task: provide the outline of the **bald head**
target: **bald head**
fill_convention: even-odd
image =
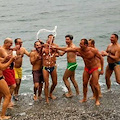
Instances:
[[[10,42],[11,44],[12,40],[11,38],[7,38],[4,40],[4,44],[9,43]]]
[[[4,48],[9,49],[10,49],[11,45],[12,47],[13,41],[11,38],[6,38],[4,41],[4,46],[3,44]]]

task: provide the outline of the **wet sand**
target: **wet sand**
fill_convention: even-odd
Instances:
[[[101,105],[100,106],[96,106],[94,100],[91,100],[88,98],[87,102],[83,103],[79,103],[79,100],[82,99],[82,91],[80,96],[74,96],[71,98],[67,98],[61,94],[63,94],[63,92],[59,92],[57,89],[55,92],[56,97],[57,95],[57,99],[55,100],[50,100],[50,104],[45,103],[45,99],[43,98],[42,100],[34,102],[33,100],[33,96],[32,94],[22,95],[19,96],[19,101],[15,102],[16,105],[15,105],[13,109],[8,109],[7,111],[7,115],[11,115],[12,116],[11,120],[97,120],[119,120],[120,118],[120,86],[112,86],[112,87],[111,91],[108,91],[103,93],[103,97],[100,100]],[[92,95],[87,95],[90,96]]]

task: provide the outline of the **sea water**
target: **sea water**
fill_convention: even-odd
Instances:
[[[85,0],[33,0],[35,1],[27,0],[8,0],[6,1],[0,0],[0,47],[3,43],[5,38],[8,37],[12,38],[13,40],[20,37],[23,41],[23,46],[30,52],[34,48],[33,46],[36,39],[36,35],[39,29],[46,29],[53,30],[54,27],[57,26],[57,35],[55,39],[55,43],[62,47],[66,45],[65,40],[65,34],[71,34],[75,37],[73,41],[76,46],[79,46],[80,39],[85,38],[89,39],[90,38],[94,39],[96,43],[96,47],[100,50],[106,50],[107,46],[110,42],[110,35],[113,33],[120,35],[120,13],[119,15],[120,9],[120,0],[89,0],[91,1]],[[32,71],[31,73],[32,68],[28,57],[24,55],[23,66],[23,76],[20,91],[20,93],[33,93],[33,86]],[[57,88],[62,91],[67,91],[63,82],[62,78],[67,65],[66,56],[65,54],[64,56],[57,58],[57,63],[58,83]],[[77,57],[78,66],[76,70],[76,80],[78,83],[81,92],[82,90],[82,76],[84,65],[82,58]],[[99,79],[102,89],[106,88],[105,87],[105,79],[103,74]],[[112,75],[112,84],[116,84],[114,75]],[[47,36],[44,36],[43,40],[47,40]],[[105,56],[105,64],[105,68],[107,64]],[[41,33],[39,37],[43,36]],[[73,90],[73,86],[71,85],[71,86]]]

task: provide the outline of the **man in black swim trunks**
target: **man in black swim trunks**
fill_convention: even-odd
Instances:
[[[119,85],[120,83],[120,46],[118,42],[118,35],[116,34],[112,34],[110,40],[111,42],[108,46],[106,51],[102,51],[101,53],[103,56],[107,56],[107,60],[108,64],[106,68],[106,71],[105,76],[107,88],[110,89],[111,85],[111,81],[110,78],[114,70],[115,73],[116,81]]]

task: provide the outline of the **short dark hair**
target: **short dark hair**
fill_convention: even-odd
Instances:
[[[54,35],[53,34],[49,34],[48,37],[49,39],[49,36],[53,36],[54,39]]]
[[[94,39],[90,39],[87,41],[91,41],[91,44],[94,45],[95,45],[95,40]]]
[[[84,46],[86,44],[88,47],[88,40],[84,38],[82,39],[81,38],[81,42],[83,40],[84,42]]]
[[[18,39],[22,39],[21,38],[16,38],[14,41],[16,45]]]
[[[69,40],[73,40],[73,35],[68,34],[68,35],[65,36],[65,38],[68,37],[71,39]]]
[[[115,35],[115,36],[117,39],[118,41],[119,37],[117,34],[113,34],[111,35]]]
[[[36,43],[40,41],[35,41],[34,44],[34,48],[36,44]]]

